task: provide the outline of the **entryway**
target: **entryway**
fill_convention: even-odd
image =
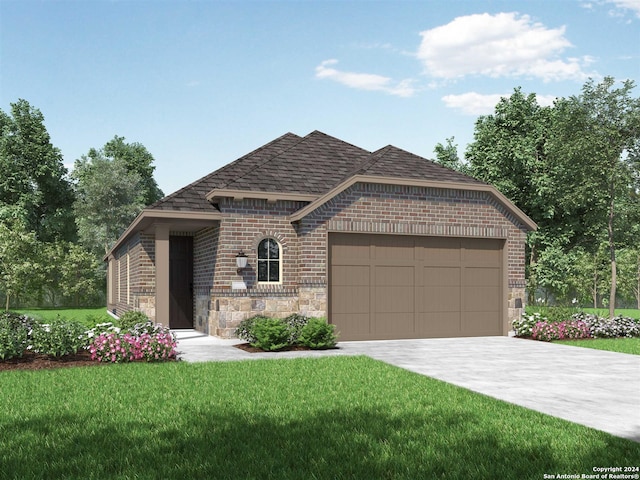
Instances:
[[[193,328],[193,237],[189,236],[175,236],[171,235],[169,241],[169,290],[170,294],[169,309],[169,324],[170,328],[182,329],[183,328]]]

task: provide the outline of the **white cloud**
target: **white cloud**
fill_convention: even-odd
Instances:
[[[460,110],[464,114],[477,116],[478,115],[484,115],[493,113],[495,107],[502,97],[507,97],[510,95],[498,94],[480,94],[476,92],[467,92],[467,93],[456,95],[447,95],[441,98],[447,107]]]
[[[590,76],[582,70],[589,62],[589,58],[560,58],[560,53],[573,46],[565,36],[565,27],[550,29],[539,23],[535,22],[527,15],[520,15],[516,13],[500,13],[492,15],[486,13],[459,17],[445,25],[421,32],[422,40],[417,55],[424,65],[428,74],[436,78],[451,79],[459,78],[469,75],[480,75],[494,78],[526,76],[539,78],[546,82],[569,79],[583,80]]]
[[[636,17],[640,18],[640,0],[607,0],[607,2],[615,4],[617,8],[634,12]]]
[[[406,79],[395,83],[391,78],[375,74],[348,72],[338,70],[332,67],[339,62],[333,58],[322,62],[316,68],[316,77],[322,79],[329,79],[350,87],[356,89],[374,91],[382,91],[389,94],[402,97],[411,97],[416,91],[412,79]]]
[[[502,94],[482,94],[475,92],[469,92],[457,95],[447,95],[441,98],[447,107],[459,110],[464,114],[476,116],[481,115],[486,115],[494,113],[495,107],[499,102],[501,98],[509,98],[512,93]],[[536,95],[536,99],[539,105],[544,106],[548,106],[552,105],[556,97],[551,95]]]

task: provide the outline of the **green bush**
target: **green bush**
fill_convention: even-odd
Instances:
[[[30,330],[33,324],[38,322],[35,319],[25,314],[22,314],[10,311],[5,311],[0,313],[0,322],[4,322],[14,327],[21,326],[29,330]]]
[[[56,357],[73,354],[88,346],[89,340],[85,326],[79,322],[59,320],[46,324],[34,324],[30,336],[30,341],[31,349],[35,352]]]
[[[542,322],[546,322],[549,320],[547,318],[542,316],[539,312],[536,312],[532,314],[525,314],[520,317],[513,320],[512,325],[514,332],[517,337],[531,337],[532,335],[533,329],[537,323]]]
[[[298,343],[312,349],[326,349],[335,347],[336,341],[335,326],[327,323],[324,319],[318,318],[310,318],[306,324],[301,330]]]
[[[261,315],[257,315],[241,321],[235,331],[235,335],[239,338],[244,340],[251,344],[253,344],[256,340],[254,329],[255,323],[269,318]]]
[[[148,316],[142,312],[136,311],[127,311],[120,317],[118,323],[119,327],[123,330],[129,331],[139,324],[144,324],[150,321],[149,320]]]
[[[289,339],[289,343],[293,345],[297,344],[299,339],[300,333],[302,329],[309,321],[309,317],[299,314],[292,314],[284,319],[283,321],[288,327],[290,332]]]
[[[5,312],[0,315],[0,360],[8,360],[17,357],[21,357],[27,347],[29,327],[31,326],[33,320],[28,317],[10,312]]]
[[[254,322],[252,330],[256,340],[250,344],[253,346],[268,351],[273,351],[280,350],[290,345],[289,343],[290,331],[289,327],[281,319],[267,318],[260,318]]]

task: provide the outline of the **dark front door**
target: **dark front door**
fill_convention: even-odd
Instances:
[[[170,256],[169,281],[170,301],[169,320],[170,328],[193,328],[193,238],[184,236],[170,236]]]

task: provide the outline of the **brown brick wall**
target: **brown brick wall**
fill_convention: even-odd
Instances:
[[[297,286],[298,270],[298,245],[296,232],[287,216],[303,207],[304,203],[299,202],[281,201],[269,203],[265,200],[248,199],[241,201],[224,200],[219,205],[224,217],[220,224],[215,269],[216,273],[213,288],[217,290],[230,289],[233,281],[244,281],[248,288],[262,288],[257,282],[257,246],[260,240],[266,237],[272,237],[279,241],[282,249],[283,264],[282,269],[282,288],[291,288]],[[240,274],[237,273],[236,256],[241,249],[249,257],[247,269]]]
[[[329,231],[418,235],[459,236],[497,238],[506,238],[510,266],[508,274],[510,286],[524,286],[524,242],[527,232],[506,209],[486,193],[443,189],[374,184],[356,184],[345,191],[300,221],[298,226],[300,255],[300,280],[307,282],[326,282],[327,236]]]
[[[150,318],[155,319],[155,312],[154,303],[149,299],[155,296],[155,245],[154,236],[142,233],[135,233],[131,239],[114,253],[115,265],[114,272],[115,276],[114,303],[108,303],[108,309],[112,312],[114,308],[118,316],[130,310],[139,310],[145,312]],[[129,258],[127,273],[127,253]]]
[[[225,198],[218,204],[224,218],[218,225],[197,232],[194,236],[194,327],[211,334],[230,335],[240,320],[258,312],[286,313],[303,309],[313,315],[326,315],[327,253],[328,232],[346,232],[498,238],[506,239],[509,263],[509,316],[516,315],[515,298],[521,296],[524,288],[524,243],[526,231],[513,215],[487,193],[430,188],[372,184],[356,184],[293,225],[287,218],[306,203],[287,201],[270,202],[256,199],[237,201]],[[118,314],[133,308],[155,312],[154,235],[139,234],[115,253],[117,266],[120,272],[120,301],[115,302]],[[258,285],[256,281],[257,244],[264,237],[275,237],[282,245],[283,263],[282,285]],[[249,268],[238,275],[235,256],[242,249],[249,258]],[[126,302],[126,251],[130,253],[130,302]],[[245,292],[231,290],[232,281],[244,280],[249,290]]]

